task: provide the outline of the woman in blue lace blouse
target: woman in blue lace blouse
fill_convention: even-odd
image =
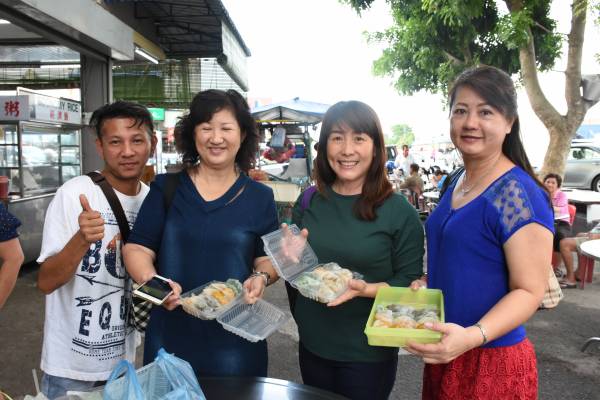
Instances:
[[[430,324],[429,328],[442,333],[442,341],[436,344],[410,344],[409,351],[422,357],[426,364],[423,381],[423,399],[449,399],[458,398],[481,399],[537,399],[537,370],[534,350],[526,335],[523,325],[538,309],[544,294],[552,255],[553,213],[548,194],[533,172],[521,143],[515,88],[509,75],[494,67],[479,67],[462,72],[450,92],[450,132],[452,141],[463,157],[465,171],[458,179],[452,179],[439,204],[426,223],[428,266],[427,286],[443,290],[446,323]]]
[[[13,289],[18,275],[19,270],[24,260],[24,256],[20,244],[16,228],[20,226],[21,222],[15,217],[8,212],[2,203],[0,203],[0,257],[3,261],[0,270],[0,308],[1,310]]]

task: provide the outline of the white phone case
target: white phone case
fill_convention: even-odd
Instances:
[[[148,283],[146,281],[145,283],[141,285],[133,291],[133,295],[134,295],[148,301],[152,302],[154,304],[159,306],[163,304],[166,299],[174,292],[172,291],[168,292],[164,298],[160,299],[156,297],[147,294],[139,290],[140,289],[145,285]],[[154,278],[160,279],[168,283],[167,279],[161,276],[155,274]]]

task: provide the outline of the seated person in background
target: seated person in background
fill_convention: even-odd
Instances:
[[[270,147],[265,150],[262,155],[265,159],[273,161],[280,163],[286,162],[294,155],[296,150],[294,144],[286,137],[283,148],[274,148]],[[266,145],[270,146],[270,142]]]
[[[415,163],[410,165],[410,174],[400,186],[400,189],[408,189],[420,196],[423,192],[423,181],[419,173],[419,165]]]
[[[386,162],[385,167],[386,165],[386,170],[388,174],[393,174],[395,166],[395,165],[394,161],[390,160]]]
[[[439,192],[441,190],[445,180],[447,178],[447,174],[443,171],[439,169],[436,169],[433,174],[433,176],[431,180],[432,183]]]
[[[562,239],[571,236],[571,231],[570,218],[568,208],[568,200],[566,194],[560,190],[562,179],[560,175],[552,173],[548,173],[544,178],[543,182],[550,195],[554,213],[554,229],[555,229],[553,245],[553,251],[558,254],[560,250],[559,244]],[[556,269],[558,266],[552,266]]]
[[[580,233],[575,236],[577,237],[567,237],[560,240],[560,253],[566,269],[566,275],[560,282],[561,288],[576,288],[576,280],[579,279],[579,270],[574,272],[574,265],[572,253],[576,253],[581,244],[589,240],[600,239],[600,222],[594,228],[587,233]]]

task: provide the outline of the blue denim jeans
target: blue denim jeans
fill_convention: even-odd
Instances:
[[[67,391],[90,391],[96,387],[101,386],[106,382],[100,381],[84,381],[54,376],[43,373],[42,377],[41,390],[49,400],[53,400],[58,397],[66,395]]]

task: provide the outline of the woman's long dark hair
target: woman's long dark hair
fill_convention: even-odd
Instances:
[[[514,120],[510,133],[506,135],[502,145],[502,151],[504,155],[516,165],[522,168],[526,173],[532,177],[537,184],[547,192],[546,188],[536,175],[527,156],[523,146],[520,134],[520,127],[519,118],[517,110],[517,96],[514,84],[509,75],[503,71],[497,68],[489,66],[481,66],[465,70],[457,77],[449,93],[449,100],[450,109],[453,107],[458,89],[464,86],[468,87],[474,91],[481,97],[491,106],[500,112],[505,118]]]
[[[214,114],[224,109],[229,109],[234,115],[241,130],[241,141],[240,148],[236,154],[235,161],[240,170],[246,173],[255,165],[259,138],[255,121],[251,114],[246,100],[235,90],[222,91],[222,90],[211,89],[198,93],[191,102],[189,113],[179,120],[175,128],[176,145],[178,152],[182,154],[183,167],[189,168],[201,161],[195,143],[195,129],[197,125],[211,120]]]
[[[360,196],[354,207],[354,213],[359,219],[370,221],[377,219],[376,210],[393,192],[392,186],[387,179],[385,165],[386,157],[384,140],[380,122],[374,110],[366,104],[358,101],[343,101],[335,104],[329,108],[324,117],[319,138],[315,170],[315,179],[320,193],[325,193],[325,188],[332,185],[338,177],[329,164],[327,154],[327,147],[328,139],[333,129],[337,127],[346,127],[351,129],[355,132],[367,134],[373,140],[374,150],[374,157],[369,168]]]

